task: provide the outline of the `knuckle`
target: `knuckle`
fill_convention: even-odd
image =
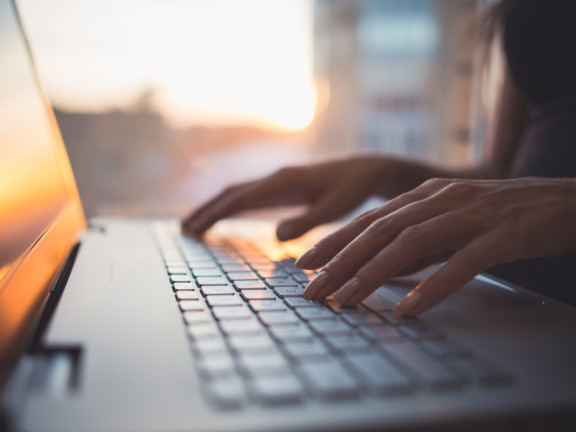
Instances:
[[[339,275],[347,273],[347,269],[348,265],[346,260],[342,253],[337,253],[339,254],[335,255],[325,267],[323,270],[330,274],[334,277],[338,277]]]
[[[372,222],[369,226],[367,230],[371,235],[379,236],[389,231],[394,223],[395,218],[392,216],[386,216],[388,217],[383,217],[376,220]]]
[[[420,242],[424,241],[429,234],[430,233],[429,229],[425,226],[421,224],[413,225],[407,227],[400,233],[398,237],[400,241],[413,243],[412,242],[420,241]]]
[[[431,178],[422,183],[417,189],[424,189],[428,190],[432,189],[436,190],[437,189],[443,188],[448,184],[450,183],[450,180],[445,178]]]
[[[474,184],[462,181],[453,181],[445,186],[442,190],[439,195],[446,196],[450,198],[460,199],[464,198],[475,197],[478,192],[478,186],[474,185]]]
[[[372,209],[365,212],[355,217],[352,221],[354,223],[362,225],[371,223],[372,222],[376,219],[378,218],[378,208],[374,209]]]

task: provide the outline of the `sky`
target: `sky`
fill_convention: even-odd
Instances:
[[[250,124],[288,129],[298,129],[306,126],[313,118],[315,100],[312,65],[312,0],[19,0],[19,5],[42,79],[53,104],[67,110],[96,111],[129,106],[146,90],[153,90],[157,107],[174,126],[185,126],[195,124]]]

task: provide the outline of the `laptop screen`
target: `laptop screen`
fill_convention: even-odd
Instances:
[[[30,315],[49,285],[64,257],[65,249],[69,249],[74,233],[83,223],[79,203],[70,169],[51,110],[38,83],[34,68],[14,4],[8,0],[0,0],[0,53],[2,66],[0,70],[0,329],[0,353],[7,334]],[[67,230],[56,229],[63,219],[67,219]],[[75,216],[70,219],[69,212],[70,206],[76,207]],[[57,236],[49,241],[45,242],[43,238]],[[54,232],[53,236],[46,236],[50,232]]]
[[[53,132],[44,101],[40,96],[32,69],[28,66],[29,60],[24,41],[19,36],[17,22],[11,17],[13,13],[8,3],[4,1],[0,4],[0,52],[2,56],[2,67],[0,71],[0,140],[2,144],[0,183],[2,190],[0,197],[0,242],[0,269],[4,269],[17,259],[41,234],[62,208],[67,200],[66,191],[56,163],[53,145]]]

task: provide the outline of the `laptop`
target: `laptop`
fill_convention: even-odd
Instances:
[[[306,301],[300,294],[314,273],[297,270],[290,255],[299,245],[282,246],[257,233],[267,225],[257,221],[231,221],[216,228],[206,243],[180,236],[177,221],[106,218],[85,220],[67,155],[49,104],[43,96],[14,2],[0,0],[0,165],[0,431],[143,431],[263,431],[462,430],[574,430],[576,426],[576,309],[481,275],[439,306],[415,319],[397,319],[390,310],[426,274],[422,273],[387,283],[355,308],[340,309],[327,302]]]

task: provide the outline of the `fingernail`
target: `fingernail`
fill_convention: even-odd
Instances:
[[[355,278],[345,284],[337,293],[334,297],[334,301],[340,306],[345,306],[348,301],[356,295],[360,287],[359,279]]]
[[[405,296],[402,300],[397,303],[394,309],[394,312],[397,317],[403,317],[409,315],[414,311],[421,301],[422,297],[420,290],[413,290]]]
[[[303,296],[307,299],[311,299],[324,287],[326,283],[328,278],[328,274],[324,271],[320,273],[311,281],[303,292]]]
[[[314,246],[302,255],[295,263],[295,267],[298,268],[304,268],[313,261],[316,256],[317,256],[319,252],[318,247]]]

